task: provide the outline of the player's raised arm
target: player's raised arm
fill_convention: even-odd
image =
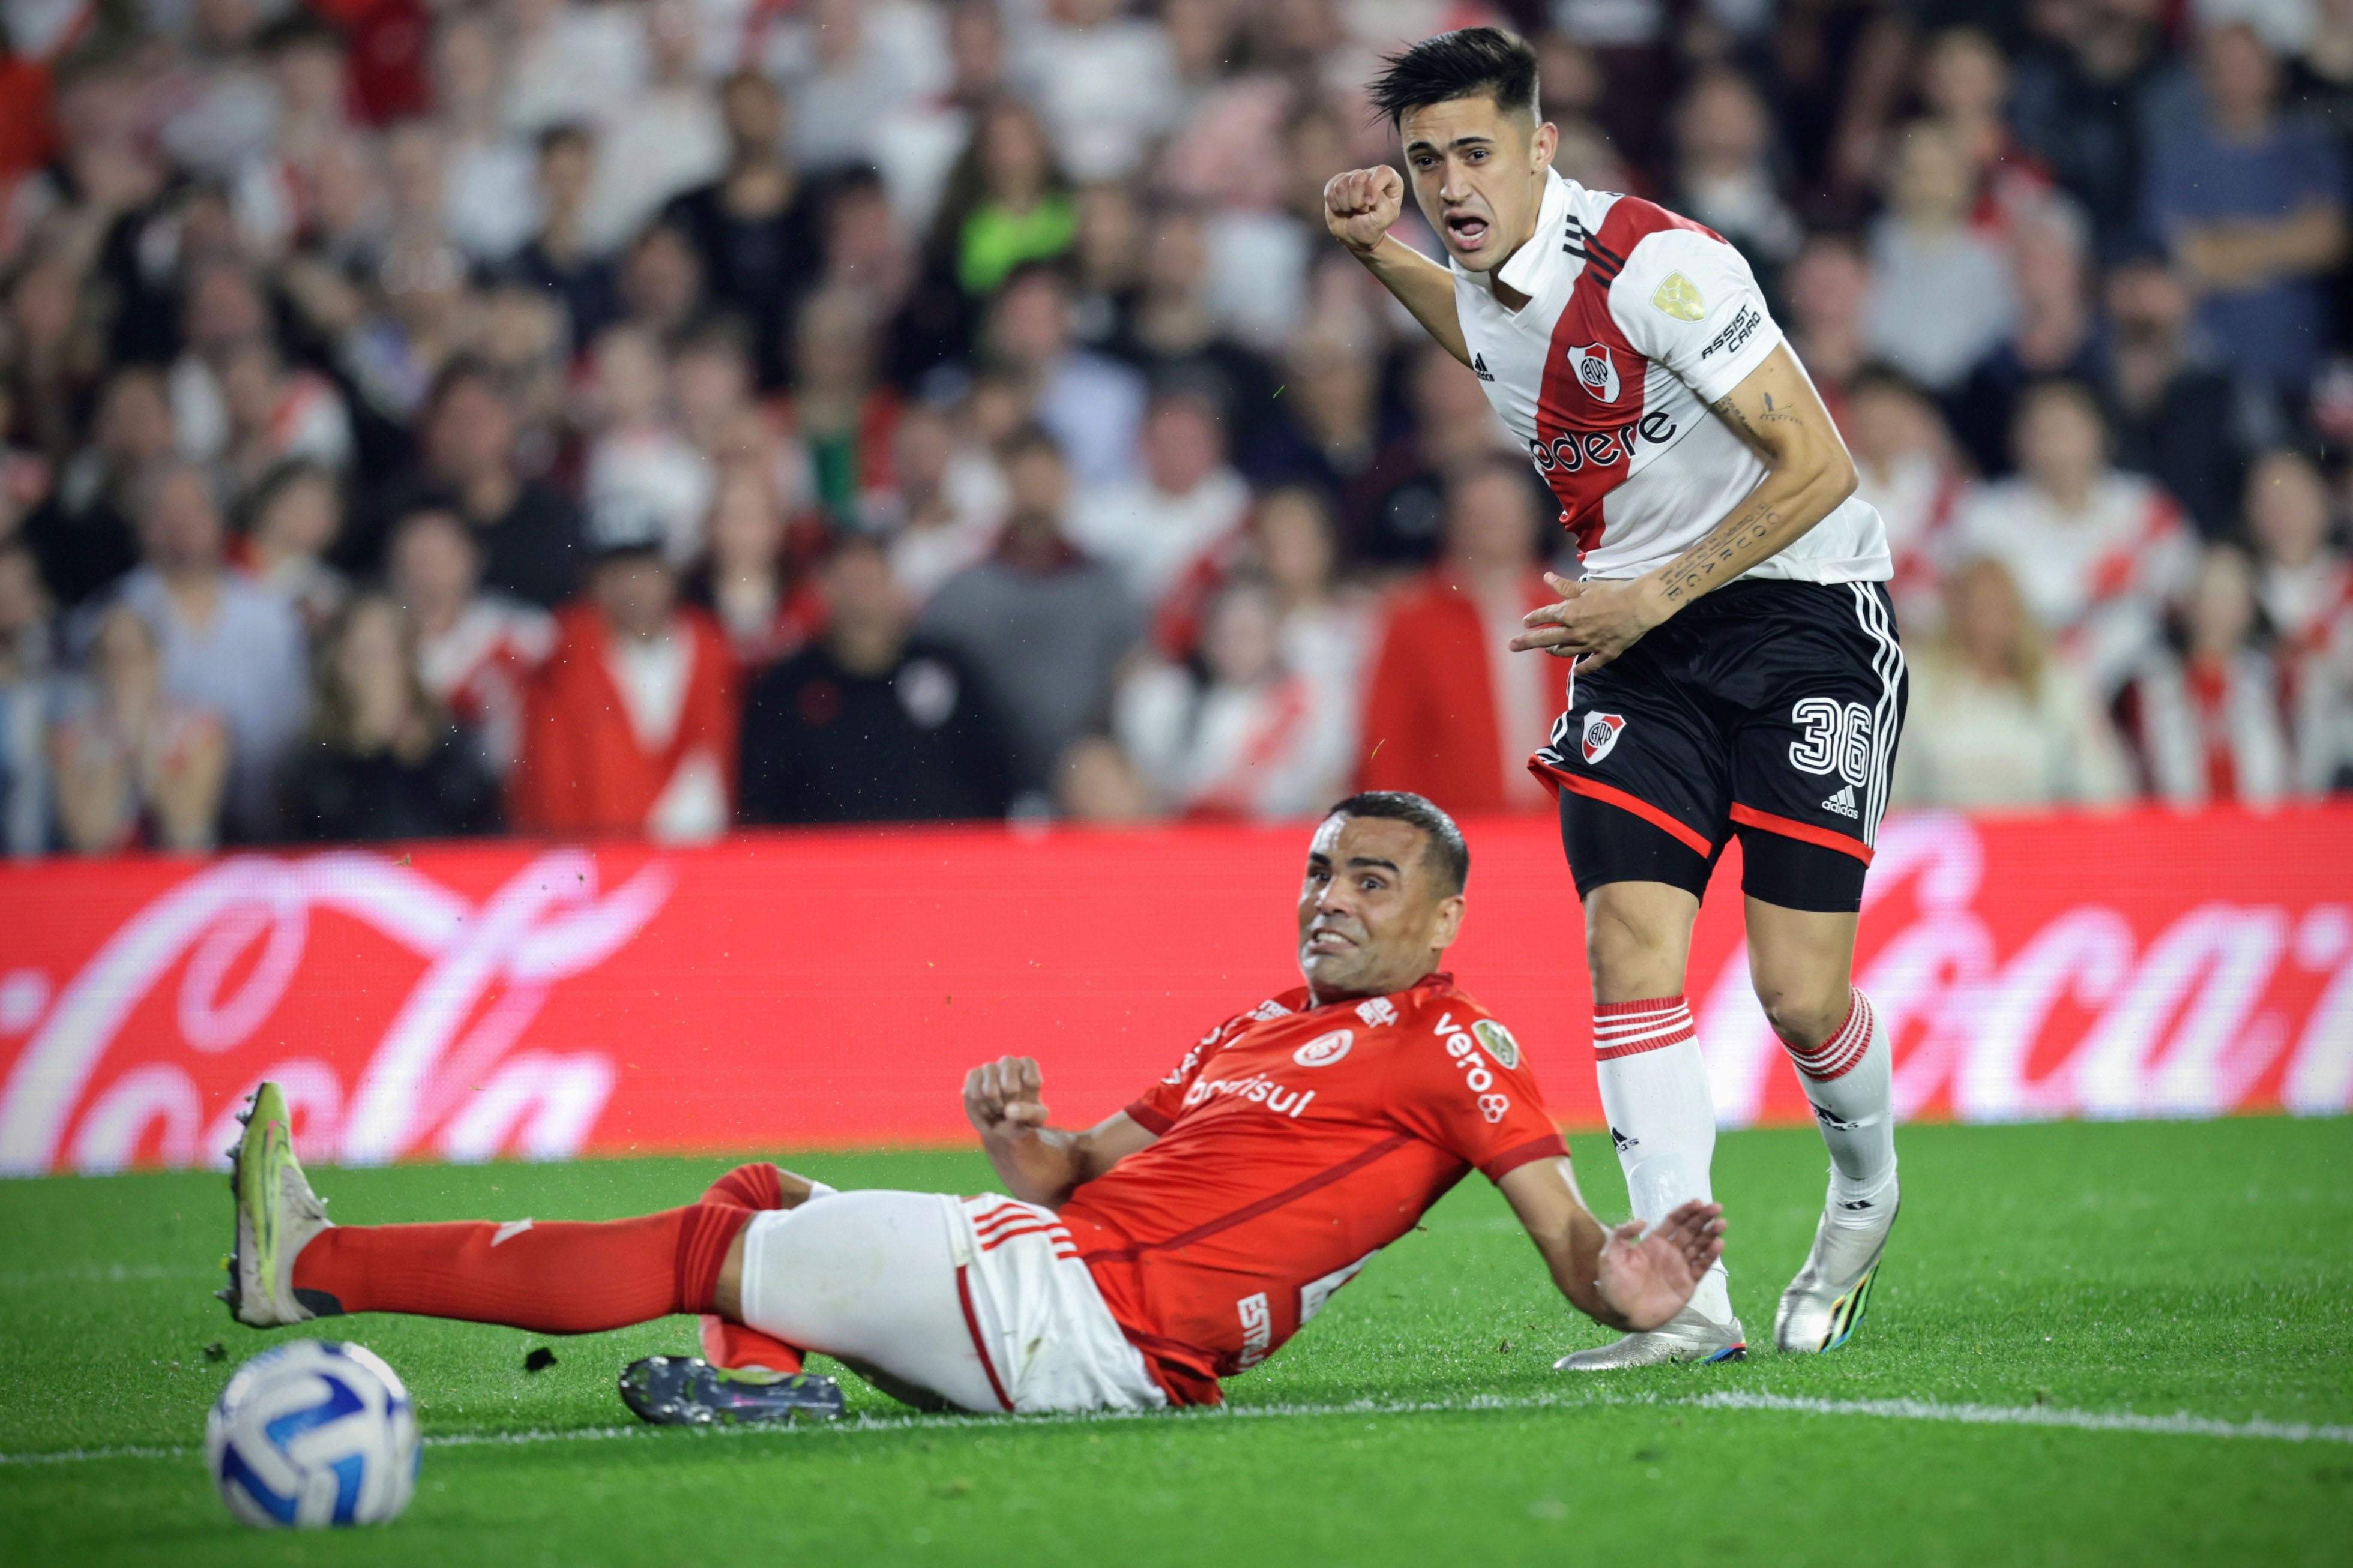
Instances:
[[[1524,632],[1509,645],[1514,651],[1543,650],[1577,660],[1579,671],[1600,668],[1675,613],[1792,544],[1852,495],[1859,480],[1853,462],[1825,405],[1789,348],[1783,342],[1710,409],[1756,452],[1767,469],[1764,478],[1727,516],[1668,563],[1631,580],[1579,583],[1547,574],[1562,602],[1528,614]]]
[[[1042,1075],[1034,1058],[1008,1057],[971,1068],[964,1087],[964,1106],[1008,1194],[1023,1201],[1056,1208],[1079,1186],[1108,1172],[1120,1160],[1158,1141],[1124,1110],[1082,1131],[1048,1127],[1049,1111],[1042,1100]]]
[[[1441,346],[1466,365],[1472,358],[1456,313],[1453,273],[1393,237],[1389,232],[1400,216],[1406,186],[1395,169],[1385,166],[1345,172],[1331,178],[1324,190],[1327,228],[1408,310]]]
[[[1639,1220],[1608,1230],[1584,1206],[1567,1157],[1531,1161],[1506,1173],[1498,1184],[1546,1261],[1556,1285],[1576,1307],[1605,1326],[1630,1331],[1646,1331],[1663,1324],[1684,1307],[1698,1283],[1722,1252],[1721,1206],[1692,1200],[1663,1217],[1645,1238]]]

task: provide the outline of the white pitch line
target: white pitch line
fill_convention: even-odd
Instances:
[[[1915,1399],[1842,1400],[1732,1391],[1670,1398],[1649,1395],[1473,1395],[1453,1400],[1250,1405],[1187,1412],[1137,1411],[1014,1415],[863,1415],[835,1422],[701,1429],[702,1438],[827,1436],[943,1427],[980,1430],[1155,1420],[1210,1421],[1640,1407],[1705,1409],[1888,1419],[1947,1424],[2038,1426],[2076,1430],[2307,1443],[2353,1444],[2353,1425],[2281,1422],[2258,1417],[2242,1423],[2181,1413],[2156,1415],[2040,1405],[2009,1406],[1946,1404]],[[634,1426],[509,1432],[449,1433],[426,1436],[427,1447],[497,1447],[659,1438],[661,1429]],[[190,1457],[193,1447],[122,1447],[0,1455],[0,1467]]]

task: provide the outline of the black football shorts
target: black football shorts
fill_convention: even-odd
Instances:
[[[1567,709],[1529,766],[1558,793],[1564,842],[1580,897],[1609,882],[1656,879],[1701,895],[1725,843],[1736,833],[1744,845],[1744,891],[1767,902],[1799,910],[1855,911],[1883,808],[1907,697],[1907,674],[1890,599],[1883,585],[1746,579],[1725,585],[1656,628],[1614,662],[1570,682]]]

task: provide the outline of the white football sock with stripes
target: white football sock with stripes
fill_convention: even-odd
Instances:
[[[1896,1176],[1892,1097],[1892,1044],[1867,995],[1852,988],[1849,1016],[1826,1041],[1807,1049],[1783,1041],[1799,1072],[1832,1162],[1831,1191],[1834,1220],[1841,1210],[1875,1224],[1877,1207],[1893,1194]]]
[[[1713,1201],[1710,1168],[1716,1136],[1710,1085],[1685,998],[1678,996],[1596,1005],[1594,1028],[1599,1086],[1636,1216],[1649,1224],[1691,1198]],[[1724,1264],[1717,1262],[1694,1293],[1691,1305],[1717,1323],[1732,1319]]]

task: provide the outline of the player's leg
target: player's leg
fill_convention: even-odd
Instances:
[[[1726,833],[1729,742],[1710,712],[1693,700],[1694,664],[1707,638],[1679,617],[1607,668],[1572,682],[1569,707],[1531,766],[1557,786],[1564,847],[1584,907],[1588,966],[1593,984],[1597,1079],[1637,1215],[1653,1220],[1688,1197],[1713,1197],[1710,1171],[1715,1134],[1714,1108],[1683,987],[1692,925]],[[1719,1261],[1673,1323],[1563,1359],[1563,1370],[1600,1370],[1656,1363],[1735,1358],[1746,1345]]]
[[[797,1348],[712,1312],[701,1317],[700,1335],[704,1361],[720,1372],[756,1380],[787,1377],[803,1371],[803,1353]],[[830,1186],[763,1161],[737,1166],[715,1181],[704,1194],[703,1202],[728,1204],[755,1211],[785,1210],[835,1191]]]
[[[1857,921],[1905,700],[1905,672],[1884,593],[1874,584],[1778,584],[1760,595],[1758,618],[1778,630],[1752,668],[1758,688],[1750,717],[1738,730],[1731,815],[1742,841],[1751,975],[1761,1005],[1797,1068],[1832,1160],[1824,1209],[1809,1258],[1780,1299],[1775,1339],[1781,1349],[1814,1352],[1838,1348],[1862,1319],[1898,1206],[1890,1040],[1852,973]]]

